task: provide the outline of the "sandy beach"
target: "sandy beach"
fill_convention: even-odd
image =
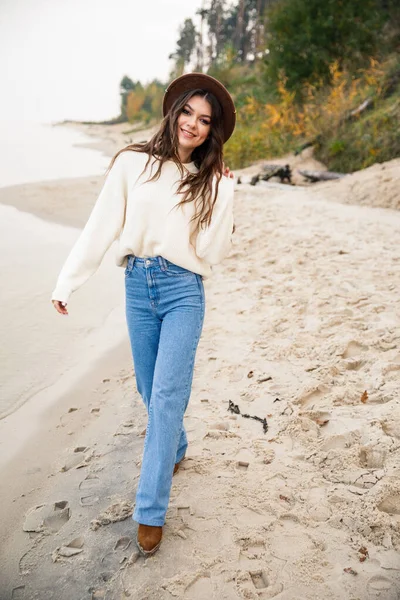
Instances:
[[[175,600],[269,600],[395,600],[400,598],[400,262],[399,251],[400,207],[400,158],[348,176],[339,181],[301,187],[278,184],[237,185],[235,197],[235,231],[233,251],[206,282],[207,315],[197,357],[192,396],[185,419],[189,440],[188,455],[174,479],[162,549],[147,561],[137,553],[132,515],[146,423],[145,409],[135,389],[132,362],[124,318],[123,270],[115,268],[112,248],[92,280],[71,298],[67,319],[56,314],[49,300],[59,269],[87,217],[101,187],[101,176],[0,188],[0,263],[3,276],[1,330],[2,343],[1,366],[0,475],[2,481],[0,527],[0,600]],[[92,126],[95,143],[108,156],[129,141],[124,128]],[[317,164],[307,151],[296,166]],[[242,172],[243,182],[258,169],[257,165]],[[144,132],[135,132],[136,139],[145,139]]]

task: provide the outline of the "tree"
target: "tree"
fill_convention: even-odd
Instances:
[[[177,49],[175,55],[178,59],[181,58],[184,64],[189,63],[195,46],[196,38],[196,30],[194,25],[192,19],[188,18],[190,19],[185,19],[184,23],[179,32],[180,36],[177,43]]]
[[[204,22],[207,17],[208,11],[202,7],[195,13],[200,16],[200,30],[196,34],[196,40],[195,44],[196,54],[196,71],[202,72],[204,67]]]
[[[298,89],[306,82],[315,82],[329,83],[330,79],[329,65],[338,60],[339,65],[351,62],[353,68],[361,65],[378,51],[384,14],[380,6],[381,0],[304,0],[282,0],[274,5],[268,13],[268,41],[267,74],[276,82],[283,71],[287,79],[286,85],[291,89]]]
[[[226,0],[211,0],[210,8],[205,12],[208,26],[209,48],[209,52],[210,62],[217,61],[227,41],[224,32],[223,26]]]
[[[130,93],[130,92],[134,91],[137,85],[126,75],[122,79],[120,83],[121,108],[121,117],[125,119],[127,118],[127,114],[126,110],[127,104],[127,99]]]
[[[137,88],[136,90],[129,93],[127,97],[126,110],[126,114],[128,121],[132,121],[136,119],[140,118],[140,111],[142,110],[146,97],[144,89],[142,87],[141,89]]]

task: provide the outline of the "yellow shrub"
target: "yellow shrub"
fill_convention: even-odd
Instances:
[[[372,58],[369,68],[360,71],[356,77],[341,69],[336,61],[331,66],[331,85],[324,87],[320,85],[307,85],[303,91],[303,103],[296,101],[295,93],[288,90],[285,77],[281,77],[277,87],[280,102],[264,104],[249,96],[238,112],[238,126],[235,134],[226,146],[225,153],[226,160],[235,169],[258,159],[276,156],[293,150],[303,142],[312,140],[328,131],[333,132],[339,128],[345,117],[363,101],[371,95],[378,96],[382,93],[385,70]]]

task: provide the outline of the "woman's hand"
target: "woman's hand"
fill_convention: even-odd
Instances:
[[[52,302],[54,306],[58,313],[65,315],[68,315],[68,311],[66,307],[67,305],[67,303],[56,300],[52,300]]]
[[[229,178],[234,178],[234,173],[231,171],[230,171],[229,167],[226,167],[224,163],[223,168],[223,175],[224,175]]]

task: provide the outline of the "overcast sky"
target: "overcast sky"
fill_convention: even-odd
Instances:
[[[65,119],[100,120],[116,116],[119,111],[119,82],[124,74],[144,83],[156,78],[167,80],[171,65],[168,56],[175,50],[178,28],[185,18],[194,17],[197,9],[201,7],[201,0],[0,0],[0,119],[24,119],[46,122]]]

